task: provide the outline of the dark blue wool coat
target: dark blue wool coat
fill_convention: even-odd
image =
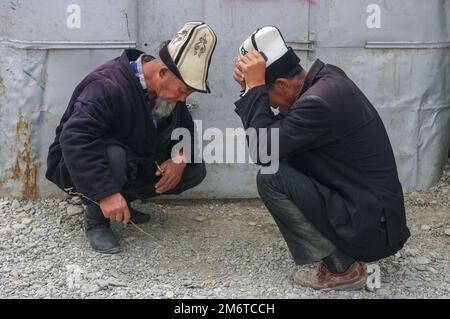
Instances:
[[[138,163],[148,166],[148,170],[152,169],[154,161],[162,162],[169,157],[171,148],[176,143],[170,140],[171,132],[178,127],[184,127],[190,130],[193,136],[194,124],[191,116],[184,103],[178,103],[171,116],[158,125],[158,130],[154,125],[152,117],[152,106],[146,96],[138,79],[134,74],[129,65],[130,61],[136,60],[143,52],[131,49],[126,51],[120,56],[104,64],[85,77],[75,90],[59,125],[56,129],[56,137],[49,149],[46,177],[63,190],[70,187],[94,200],[99,200],[120,191],[120,187],[116,183],[112,177],[106,155],[106,145],[112,143],[121,145],[131,154]]]

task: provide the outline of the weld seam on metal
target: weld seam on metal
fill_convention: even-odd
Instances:
[[[384,111],[385,110],[402,110],[407,109],[408,112],[414,112],[428,110],[443,110],[450,109],[450,104],[439,104],[435,105],[429,104],[423,105],[419,105],[419,107],[411,108],[411,105],[405,105],[386,106],[382,105],[376,107],[376,108]]]
[[[450,42],[419,42],[397,41],[368,41],[365,46],[366,49],[441,49],[450,48]]]
[[[48,50],[51,49],[55,50],[60,49],[68,50],[75,49],[77,50],[82,49],[119,49],[136,48],[136,41],[34,41],[16,40],[10,39],[0,41],[0,46],[6,46],[18,49]]]

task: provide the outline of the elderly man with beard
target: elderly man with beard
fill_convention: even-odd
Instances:
[[[236,110],[246,129],[251,128],[271,134],[272,130],[278,130],[280,162],[279,171],[274,174],[258,173],[257,184],[259,193],[264,203],[274,218],[297,264],[306,265],[319,262],[318,267],[312,268],[305,267],[298,270],[293,277],[295,283],[318,289],[326,288],[350,290],[362,288],[366,284],[367,272],[363,262],[375,261],[396,253],[403,246],[410,234],[406,222],[402,190],[391,145],[383,124],[376,110],[357,86],[338,67],[316,60],[308,72],[299,65],[300,60],[286,44],[279,30],[271,25],[257,30],[242,45],[233,77],[244,89],[241,99],[236,102]],[[271,138],[260,139],[258,147],[270,149]],[[272,112],[270,106],[279,109],[277,116]],[[266,150],[262,154],[271,153]]]
[[[210,93],[207,80],[209,67],[217,40],[213,31],[207,24],[200,22],[187,22],[173,39],[165,44],[156,58],[134,49],[127,50],[120,56],[100,66],[86,77],[76,88],[56,132],[56,137],[49,149],[46,177],[64,191],[81,195],[86,206],[84,221],[86,235],[93,249],[101,253],[117,253],[121,247],[110,227],[110,220],[127,224],[130,220],[135,223],[147,222],[151,217],[134,209],[129,204],[136,199],[146,199],[161,194],[178,194],[199,184],[207,176],[204,163],[187,163],[186,153],[194,153],[180,151],[175,158],[171,158],[171,150],[175,142],[171,140],[171,134],[174,129],[181,127],[189,129],[193,137],[194,123],[185,103],[188,96],[193,92]]]

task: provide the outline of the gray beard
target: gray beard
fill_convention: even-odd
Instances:
[[[176,102],[168,102],[163,100],[159,98],[158,97],[155,101],[155,105],[152,112],[153,116],[160,118],[163,118],[169,116],[172,112],[176,105]]]

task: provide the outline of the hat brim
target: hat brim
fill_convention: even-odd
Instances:
[[[273,83],[278,78],[282,78],[298,65],[300,64],[300,59],[295,53],[291,47],[289,47],[287,52],[280,58],[272,63],[268,68],[267,66],[265,78],[266,78],[266,83],[269,84]]]

